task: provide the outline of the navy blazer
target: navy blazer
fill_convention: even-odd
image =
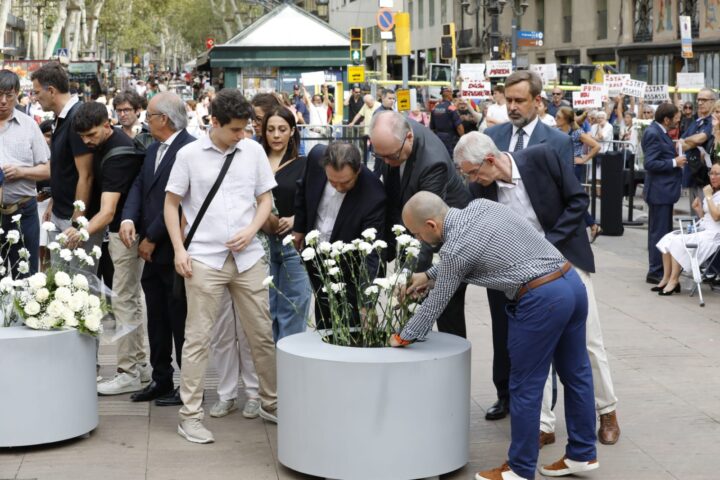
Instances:
[[[673,166],[673,161],[677,154],[673,141],[657,122],[653,123],[646,129],[641,140],[642,149],[644,154],[644,165],[646,172],[643,190],[645,201],[650,204],[673,204],[677,202],[681,193],[682,169]]]
[[[537,124],[525,146],[526,147],[547,143],[553,147],[562,160],[567,161],[569,165],[574,166],[574,160],[572,140],[569,135],[555,128],[550,127],[538,119]],[[506,122],[486,129],[484,133],[490,137],[501,151],[508,151],[513,131],[513,126],[511,122]]]
[[[196,138],[183,129],[173,141],[165,154],[156,173],[155,162],[160,142],[154,142],[148,147],[141,172],[136,178],[130,190],[123,209],[122,218],[133,220],[138,234],[156,244],[152,257],[152,262],[160,264],[173,264],[174,251],[166,229],[164,217],[165,189],[178,151],[187,144],[193,142]]]
[[[575,176],[572,166],[561,160],[556,150],[549,145],[537,145],[512,153],[526,191],[536,216],[545,233],[545,237],[574,265],[583,270],[591,273],[595,271],[594,256],[588,240],[584,215],[587,210],[589,202],[588,196]],[[486,198],[494,201],[498,201],[497,185],[494,181],[490,186],[484,187],[476,182],[469,186],[474,198]]]
[[[361,237],[361,233],[368,228],[375,228],[378,233],[378,238],[382,238],[385,226],[386,206],[386,194],[382,183],[366,166],[362,165],[357,181],[353,189],[347,192],[341,206],[329,242],[339,241],[348,242]],[[325,145],[318,145],[312,149],[307,159],[305,172],[302,177],[298,180],[295,201],[295,213],[293,231],[304,234],[314,229],[317,219],[317,210],[327,182],[327,177],[325,171],[320,162],[327,148]],[[369,265],[370,271],[375,271],[376,265]]]

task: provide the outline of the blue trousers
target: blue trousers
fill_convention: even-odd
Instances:
[[[648,252],[649,266],[648,275],[662,279],[663,273],[662,253],[657,249],[656,245],[662,237],[671,232],[673,228],[672,224],[673,204],[648,204],[649,209],[648,216]]]
[[[540,414],[543,391],[552,361],[564,386],[565,415],[568,434],[567,458],[577,461],[590,461],[596,458],[595,412],[592,373],[586,346],[586,331],[585,326],[588,310],[586,290],[577,273],[572,268],[563,277],[527,292],[517,303],[508,305],[508,346],[511,367],[509,385],[510,392],[511,442],[508,454],[509,464],[513,471],[523,478],[534,479],[539,449]]]
[[[39,262],[39,246],[40,226],[38,212],[37,202],[34,198],[12,215],[2,215],[0,223],[2,229],[6,232],[13,230],[18,230],[18,226],[12,222],[13,215],[22,214],[19,228],[23,241],[11,246],[5,251],[0,252],[3,258],[8,260],[4,263],[13,266],[12,273],[14,278],[20,278],[37,273]],[[18,275],[17,268],[19,259],[18,252],[23,247],[29,251],[30,256],[28,261],[29,265],[29,273],[24,275]]]
[[[305,331],[312,293],[309,279],[304,265],[298,253],[292,244],[283,247],[281,238],[276,235],[269,235],[270,255],[270,273],[274,278],[275,288],[271,288],[269,292],[269,308],[272,319],[273,337],[275,342],[289,335]]]

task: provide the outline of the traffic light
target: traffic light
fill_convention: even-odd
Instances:
[[[443,34],[441,38],[441,45],[440,58],[446,60],[453,60],[456,56],[455,24],[453,22],[443,25]]]
[[[358,27],[354,27],[350,29],[350,59],[354,65],[360,65],[365,62],[363,62],[363,58],[362,51],[363,47],[362,28]]]

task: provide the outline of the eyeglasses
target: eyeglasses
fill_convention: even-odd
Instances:
[[[380,155],[376,153],[375,152],[375,157],[383,159],[387,161],[394,162],[399,161],[400,157],[401,154],[407,139],[407,135],[401,145],[401,146],[395,154],[391,155]]]
[[[151,113],[147,112],[146,115],[146,116],[148,120],[152,117],[154,116],[165,115],[164,113]]]
[[[716,172],[713,172],[711,171],[707,174],[710,176],[720,176],[720,173]]]
[[[562,96],[562,93],[554,93],[553,91],[552,95],[555,96]]]
[[[0,99],[4,99],[5,100],[10,101],[14,100],[17,95],[17,93],[13,91],[8,92],[6,91],[4,92],[0,91]]]
[[[480,167],[478,167],[468,172],[460,171],[461,174],[464,179],[469,179],[479,174]]]
[[[116,113],[119,115],[127,114],[131,113],[135,111],[134,109],[116,109]],[[149,113],[148,115],[150,115]]]
[[[686,106],[682,108],[685,110],[692,110],[692,107],[690,106]]]

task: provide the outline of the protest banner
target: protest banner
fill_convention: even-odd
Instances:
[[[573,108],[579,109],[596,108],[602,108],[602,97],[600,92],[588,91],[582,91],[578,92],[572,92],[573,104]]]
[[[325,73],[324,71],[317,71],[311,72],[301,73],[301,81],[304,86],[309,86],[322,85],[326,82]]]
[[[601,100],[605,103],[608,99],[608,89],[606,85],[602,84],[583,84],[580,91],[587,92],[593,92],[601,94]]]
[[[677,72],[677,84],[678,88],[685,89],[700,89],[705,88],[705,78],[703,72],[695,73],[687,73]]]
[[[500,61],[486,61],[486,77],[505,77],[509,76],[512,72],[512,61],[508,60],[504,60]]]
[[[463,81],[461,87],[461,96],[465,98],[469,98],[476,102],[484,101],[491,98],[492,96],[491,82],[478,80],[471,81]]]
[[[621,94],[622,94],[639,98],[643,98],[647,83],[642,81],[631,79],[625,81],[621,90]]]
[[[631,76],[628,74],[609,74],[604,76],[604,85],[608,87],[608,95],[610,98],[614,98],[620,95],[623,86],[626,80],[630,80]]]
[[[549,83],[558,79],[557,71],[557,67],[555,63],[550,64],[531,64],[529,70],[536,72],[540,76],[543,81],[543,84],[546,85]]]
[[[481,63],[477,64],[460,64],[460,75],[463,81],[485,80],[485,64]]]
[[[647,85],[645,90],[644,99],[647,102],[661,102],[665,101],[669,99],[668,85]]]

